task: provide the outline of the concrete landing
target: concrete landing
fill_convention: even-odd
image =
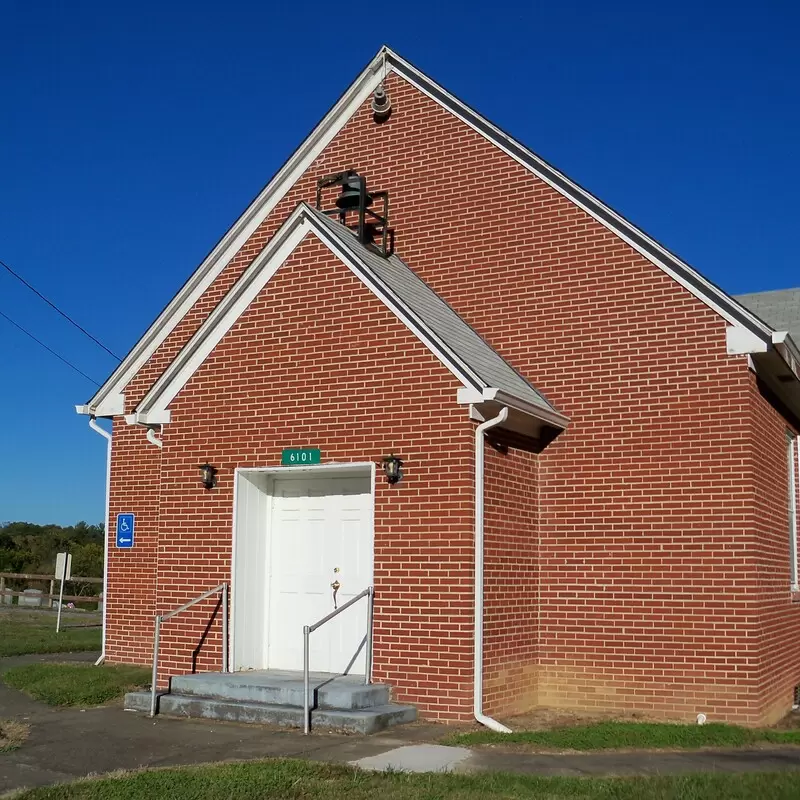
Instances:
[[[291,671],[249,671],[236,673],[205,673],[172,677],[169,692],[160,694],[157,699],[157,710],[159,714],[190,718],[299,728],[303,728],[304,683],[302,673]],[[310,718],[312,728],[366,734],[371,734],[399,724],[416,721],[416,708],[391,703],[391,687],[385,684],[364,684],[364,676],[317,673],[310,674]],[[126,710],[148,712],[150,702],[150,692],[136,692],[125,695]]]
[[[173,677],[171,681],[171,693],[219,699],[302,707],[304,702],[304,684],[302,672],[269,670],[228,673],[206,673]],[[341,675],[315,672],[310,674],[311,707],[334,709],[372,708],[376,706],[388,704],[390,700],[390,687],[385,684],[365,684],[363,675]]]

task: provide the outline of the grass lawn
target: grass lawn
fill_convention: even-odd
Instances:
[[[100,650],[102,633],[101,620],[96,614],[91,616],[72,614],[62,616],[62,625],[67,626],[59,634],[55,632],[56,618],[53,612],[16,610],[0,610],[0,657],[37,653],[50,653]]]
[[[95,706],[123,696],[123,695],[150,682],[150,671],[144,668],[125,665],[104,665],[97,667],[90,664],[77,664],[42,663],[21,666],[9,669],[2,674],[2,678],[8,685],[20,690],[36,699],[51,705],[62,706]]]
[[[800,772],[696,775],[689,776],[591,779],[577,778],[547,778],[501,774],[459,775],[435,774],[420,775],[364,772],[346,767],[288,760],[269,761],[139,772],[26,791],[14,796],[16,800],[150,800],[167,797],[171,800],[299,800],[342,798],[356,800],[479,800],[490,797],[494,800],[513,800],[517,798],[600,800],[743,800],[766,797],[770,800],[796,800],[800,795]]]
[[[29,732],[29,726],[23,723],[11,720],[0,720],[0,753],[12,750],[17,749],[27,737]]]
[[[607,721],[583,725],[559,727],[547,730],[521,731],[505,734],[485,730],[467,733],[452,734],[445,739],[446,744],[463,745],[527,745],[532,748],[583,751],[613,749],[694,749],[706,747],[741,747],[764,743],[781,744],[800,744],[800,730],[753,729],[718,723],[699,725]]]

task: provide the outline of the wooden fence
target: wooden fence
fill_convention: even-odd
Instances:
[[[21,573],[8,573],[0,572],[0,597],[6,596],[27,597],[35,596],[43,599],[45,607],[51,607],[53,600],[58,600],[60,594],[56,590],[59,579],[54,575],[44,575]],[[38,595],[26,595],[24,591],[13,591],[6,588],[6,580],[21,580],[45,583],[49,583],[49,592]],[[103,597],[92,595],[69,595],[65,594],[62,600],[72,602],[102,602]],[[103,578],[91,577],[72,577],[64,584],[103,584]]]

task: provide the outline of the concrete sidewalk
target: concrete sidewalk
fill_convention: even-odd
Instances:
[[[90,709],[55,709],[36,702],[0,683],[0,717],[24,720],[32,727],[29,739],[19,750],[0,755],[0,791],[50,784],[117,770],[279,757],[301,758],[332,763],[351,763],[380,755],[391,763],[398,748],[437,742],[448,730],[442,726],[423,723],[403,726],[369,737],[319,733],[306,737],[298,731],[195,720],[155,719],[122,710],[119,705]],[[670,752],[612,752],[588,754],[526,754],[484,749],[472,751],[453,768],[458,772],[503,771],[536,775],[584,776],[673,774],[706,771],[740,772],[800,769],[800,748],[784,748],[720,751]],[[0,669],[18,664],[45,661],[94,661],[95,654],[56,655],[25,656],[0,660]]]

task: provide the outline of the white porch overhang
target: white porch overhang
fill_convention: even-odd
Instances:
[[[736,326],[729,326],[727,330],[728,353],[732,355],[747,355],[750,366],[760,381],[781,404],[794,416],[795,420],[800,421],[800,352],[788,331],[773,331],[770,340],[766,340]]]

